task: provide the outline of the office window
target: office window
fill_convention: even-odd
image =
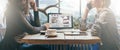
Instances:
[[[4,14],[5,10],[6,10],[7,0],[1,0],[0,5],[0,27],[6,27],[6,22]]]
[[[39,2],[39,7],[40,9],[44,9],[49,6],[52,5],[56,5],[54,4],[58,3],[58,0],[39,0],[38,4]],[[47,15],[41,12],[39,13],[40,19],[41,24],[43,24],[47,22]],[[58,8],[56,7],[52,7],[48,8],[45,12],[48,14],[49,13],[58,13]]]
[[[76,19],[74,21],[78,20],[76,21],[78,21],[81,16],[81,2],[80,1],[82,0],[51,0],[53,1],[49,0],[39,0],[39,7],[40,9],[44,9],[48,6],[57,4],[56,7],[52,7],[46,10],[46,13],[64,13],[73,15],[73,19]],[[40,19],[42,24],[46,22],[47,22],[47,16],[45,16],[45,13],[43,17],[43,13],[40,13]],[[77,23],[77,25],[78,25],[78,24]]]
[[[48,6],[50,5],[54,5],[54,4],[58,3],[57,7],[52,7],[46,10],[46,13],[65,13],[72,14],[73,15],[74,25],[75,26],[79,26],[79,21],[81,18],[81,16],[83,16],[84,11],[88,0],[39,0],[39,8],[43,9]],[[120,13],[119,9],[120,7],[118,6],[115,5],[120,3],[115,1],[120,1],[118,0],[111,0],[111,6],[110,7],[114,13],[117,17],[116,16],[118,23],[120,18],[120,17],[119,13],[120,15]],[[96,13],[96,10],[94,9],[90,11],[88,15],[89,16],[87,21],[89,22],[93,22],[94,21],[94,17]],[[40,19],[42,24],[47,22],[47,16],[45,14],[41,13],[40,14]]]
[[[74,15],[72,16],[74,17],[80,17],[80,0],[60,0],[60,13],[65,13]]]

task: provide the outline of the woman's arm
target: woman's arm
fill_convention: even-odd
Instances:
[[[86,5],[85,11],[80,22],[81,23],[80,26],[80,30],[85,31],[89,28],[86,27],[87,23],[86,22],[89,11],[92,9],[92,6],[90,2]]]
[[[85,11],[83,15],[82,20],[86,21],[89,11],[92,9],[92,5],[91,2],[88,2],[86,6]]]
[[[34,0],[30,0],[30,5],[33,10],[34,14],[34,23],[35,25],[34,26],[38,27],[42,24],[40,24],[39,15],[38,9],[36,5],[36,2]]]
[[[24,30],[29,33],[38,33],[42,30],[46,30],[46,26],[45,25],[40,27],[35,27],[33,26],[26,20],[24,12],[23,14],[21,11],[19,15],[23,26],[24,26]]]

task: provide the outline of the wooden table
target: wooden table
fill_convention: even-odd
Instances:
[[[44,35],[37,34],[33,35],[26,35],[25,37],[21,39],[22,42],[30,44],[91,44],[100,43],[101,41],[99,37],[95,36],[74,36],[66,35],[63,33],[57,33],[57,37],[48,38]]]

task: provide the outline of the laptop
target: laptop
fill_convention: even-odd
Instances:
[[[69,14],[57,13],[48,13],[48,23],[50,23],[50,29],[56,29],[58,33],[59,32],[64,32],[71,31],[75,31],[73,28],[73,16]],[[78,30],[77,29],[77,31],[78,31]]]
[[[69,29],[73,28],[73,16],[71,15],[59,13],[49,13],[48,16],[48,23],[50,23],[50,29]]]

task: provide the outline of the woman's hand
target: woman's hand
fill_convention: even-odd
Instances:
[[[86,31],[87,30],[86,25],[87,25],[86,21],[82,20],[80,22],[80,30],[82,31]]]
[[[47,28],[45,29],[49,29],[50,25],[50,23],[47,23],[43,25]]]

